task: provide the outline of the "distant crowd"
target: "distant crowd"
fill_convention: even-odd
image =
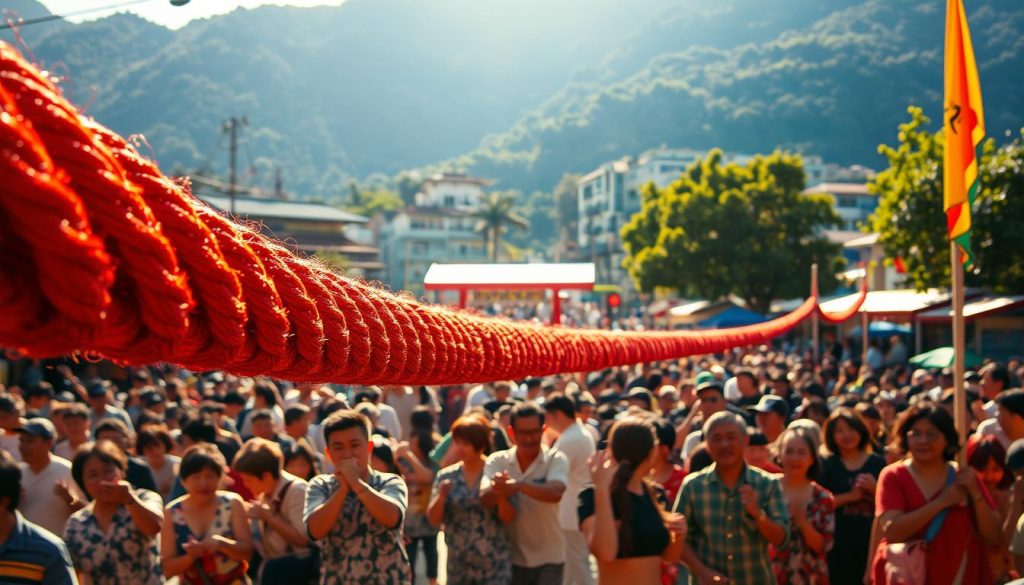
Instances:
[[[113,584],[360,583],[388,585],[410,583],[551,585],[728,584],[1002,584],[1017,580],[1024,570],[1024,370],[1020,360],[992,361],[956,381],[949,369],[914,369],[899,337],[869,347],[864,364],[830,336],[815,359],[805,344],[737,349],[728,353],[552,377],[444,387],[318,385],[186,370],[164,365],[123,369],[107,363],[21,362],[17,378],[0,393],[0,582]],[[951,414],[957,385],[966,388],[971,429],[962,446]],[[446,548],[446,567],[440,567],[439,537]],[[967,467],[953,463],[965,446]]]

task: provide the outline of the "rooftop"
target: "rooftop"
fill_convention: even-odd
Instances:
[[[546,288],[592,290],[595,282],[596,272],[594,263],[561,263],[557,264],[539,263],[469,264],[435,264],[431,265],[424,279],[424,287],[428,290],[451,290],[458,289],[481,290],[491,289],[506,290],[540,289]]]
[[[338,209],[324,204],[298,201],[288,201],[273,199],[262,199],[235,197],[235,215],[252,219],[269,218],[290,219],[312,221],[325,221],[343,223],[368,223],[368,218]],[[200,198],[213,207],[223,212],[229,212],[231,208],[230,198],[222,196],[200,195]]]
[[[822,183],[806,188],[803,193],[805,194],[818,193],[826,193],[834,195],[865,196],[873,196],[869,191],[866,183]]]
[[[446,172],[444,173],[438,173],[431,176],[424,181],[424,184],[451,183],[456,183],[471,184],[483,186],[488,186],[494,182],[490,179],[470,176],[464,173],[454,172]]]

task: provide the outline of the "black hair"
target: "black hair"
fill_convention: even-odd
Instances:
[[[250,416],[250,422],[255,423],[259,420],[273,420],[272,412],[268,409],[258,409],[253,412]]]
[[[136,449],[137,453],[142,454],[148,447],[156,445],[162,445],[169,454],[174,448],[173,440],[168,432],[160,427],[155,429],[144,429],[138,433],[136,443]]]
[[[4,450],[0,450],[0,498],[7,498],[7,511],[13,513],[18,507],[20,503],[22,473],[20,468],[9,453]]]
[[[983,376],[988,373],[993,380],[1003,384],[1002,389],[1005,390],[1012,386],[1009,372],[1005,365],[997,362],[991,362],[980,369],[979,374]]]
[[[615,423],[612,427],[608,440],[612,455],[618,464],[610,489],[613,506],[620,514],[621,523],[618,533],[620,555],[628,557],[638,543],[634,542],[630,519],[632,512],[632,499],[627,485],[637,469],[649,456],[656,445],[655,429],[645,417],[635,416],[628,416]],[[649,480],[643,479],[643,487],[651,494]],[[651,495],[652,502],[658,501]]]
[[[545,412],[551,412],[555,411],[560,412],[570,419],[574,419],[576,412],[576,407],[574,401],[570,398],[561,393],[554,393],[545,400],[543,408]]]
[[[918,404],[909,408],[900,415],[895,427],[894,442],[900,453],[909,454],[909,442],[908,435],[913,426],[921,420],[925,419],[938,429],[948,443],[943,454],[947,462],[954,458],[959,449],[959,437],[953,419],[947,411],[940,406],[932,404]]]
[[[394,452],[387,440],[381,437],[376,436],[371,439],[372,447],[372,456],[376,457],[382,461],[388,469],[387,472],[400,475],[401,471],[398,467],[395,459]]]
[[[189,420],[182,426],[182,434],[195,443],[215,443],[217,436],[217,429],[212,419],[209,415],[203,414],[198,417]]]
[[[845,406],[835,410],[825,422],[823,432],[825,445],[830,453],[838,455],[840,451],[835,438],[835,430],[839,421],[843,421],[860,435],[858,449],[862,451],[869,451],[874,444],[868,427],[860,413],[853,409]]]
[[[125,423],[119,419],[113,418],[105,418],[99,422],[93,434],[96,438],[103,432],[110,431],[114,431],[130,439],[133,437],[133,431],[129,429]]]
[[[200,443],[190,447],[183,453],[179,468],[179,478],[183,481],[188,477],[206,469],[211,470],[219,476],[224,476],[227,466],[224,456],[213,444]]]
[[[341,431],[353,428],[357,428],[361,429],[365,438],[369,439],[371,432],[371,424],[369,419],[364,415],[354,410],[348,409],[344,409],[331,414],[323,423],[323,437],[325,442],[329,443],[331,434],[335,432]]]
[[[660,446],[668,446],[671,451],[674,447],[677,436],[676,428],[667,420],[660,417],[651,419],[654,427],[657,441]]]
[[[261,397],[269,408],[277,405],[277,394],[272,382],[264,380],[262,380],[254,384],[253,391],[254,397]]]
[[[124,474],[127,469],[128,460],[126,455],[114,442],[107,440],[98,440],[89,447],[78,452],[73,459],[71,473],[75,482],[90,498],[94,499],[93,494],[88,494],[84,482],[84,469],[89,460],[94,458],[99,460],[103,463],[115,466]]]
[[[433,431],[434,419],[433,410],[427,406],[416,406],[411,414],[410,421],[412,428],[410,434],[410,441],[415,441],[422,457],[428,457],[430,453],[436,445],[437,440]]]
[[[529,402],[523,402],[515,405],[512,410],[510,424],[514,430],[516,421],[520,419],[537,417],[540,423],[542,426],[545,420],[544,411],[538,407],[535,403]]]
[[[312,450],[304,444],[299,442],[295,442],[283,452],[283,456],[284,460],[283,467],[287,467],[288,463],[294,459],[303,458],[310,464],[310,473],[308,477],[301,478],[308,481],[319,473],[319,463]]]
[[[11,413],[18,414],[20,410],[17,402],[12,395],[4,394],[0,396],[0,411]]]
[[[310,409],[306,406],[301,404],[297,404],[287,408],[284,413],[284,424],[287,426],[292,424],[300,420],[310,412]]]

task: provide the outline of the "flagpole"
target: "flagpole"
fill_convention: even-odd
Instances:
[[[819,312],[816,308],[812,315],[812,347],[813,365],[812,367],[815,371],[819,363],[819,355],[820,347],[819,330],[820,326],[819,319]],[[818,267],[817,263],[812,263],[811,272],[811,277],[812,281],[811,288],[811,293],[818,301]]]
[[[966,467],[966,446],[968,427],[966,396],[964,380],[965,376],[965,334],[963,310],[964,306],[964,273],[962,251],[955,242],[951,242],[952,300],[953,311],[952,320],[952,330],[954,354],[954,362],[953,366],[955,422],[959,437],[960,449],[957,456],[958,463],[961,469]]]

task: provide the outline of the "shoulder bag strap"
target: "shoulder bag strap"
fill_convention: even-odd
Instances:
[[[937,535],[940,530],[945,518],[948,513],[948,508],[943,508],[932,520],[929,524],[924,539],[926,543],[932,541]],[[955,473],[952,467],[950,465],[948,480],[946,485],[948,486],[953,484],[955,480]]]

